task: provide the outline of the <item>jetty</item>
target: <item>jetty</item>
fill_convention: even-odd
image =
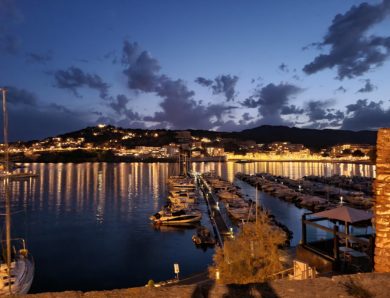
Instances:
[[[233,228],[227,224],[228,220],[227,216],[221,213],[221,208],[223,208],[222,204],[220,205],[217,197],[210,185],[207,182],[202,175],[197,175],[196,178],[200,186],[204,198],[208,208],[208,212],[218,244],[222,247],[224,241],[224,237],[229,237],[233,236]]]

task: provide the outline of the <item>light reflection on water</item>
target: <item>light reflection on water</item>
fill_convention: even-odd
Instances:
[[[157,163],[101,163],[61,164],[26,164],[26,169],[39,173],[40,178],[14,182],[12,186],[12,202],[14,210],[23,211],[13,215],[13,235],[25,237],[36,262],[36,273],[32,291],[37,292],[47,291],[107,289],[144,285],[149,279],[164,280],[173,277],[173,263],[179,262],[183,276],[205,270],[212,261],[213,250],[203,251],[195,248],[191,240],[194,230],[171,228],[167,227],[157,232],[148,220],[149,216],[157,211],[164,205],[167,192],[166,178],[179,173],[177,164]],[[361,174],[367,176],[375,176],[374,168],[366,165],[340,164],[292,163],[259,162],[244,164],[230,162],[226,163],[194,163],[191,168],[199,172],[215,171],[219,175],[233,182],[235,172],[253,173],[266,171],[279,175],[286,175],[296,178],[311,174],[330,175],[336,173],[348,175]],[[293,230],[299,231],[300,227],[296,220],[300,209],[270,197],[265,197],[264,204],[268,200],[268,208],[273,208],[276,215],[291,225]],[[202,224],[209,225],[209,218],[205,215]],[[249,195],[252,188],[247,188]],[[205,210],[204,203],[200,207]]]
[[[254,162],[244,163],[229,162],[225,163],[192,163],[192,169],[200,173],[211,171],[215,171],[218,175],[222,175],[226,179],[233,181],[235,173],[240,172],[251,174],[265,172],[280,176],[286,176],[295,179],[299,179],[305,176],[311,175],[322,176],[327,176],[336,175],[375,177],[375,166],[367,164],[339,163],[302,162]]]

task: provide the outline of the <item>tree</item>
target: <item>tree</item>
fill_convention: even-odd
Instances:
[[[286,240],[286,234],[278,227],[271,224],[268,216],[264,213],[260,213],[257,222],[249,223],[244,224],[240,233],[233,239],[225,241],[223,248],[217,248],[213,258],[214,262],[213,266],[209,267],[209,273],[210,277],[215,279],[218,271],[219,273],[219,282],[226,284],[236,283],[237,284],[242,284],[266,281],[274,274],[282,270],[283,268],[281,260],[284,255],[281,249]]]

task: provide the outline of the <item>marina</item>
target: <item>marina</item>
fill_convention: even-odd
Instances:
[[[169,192],[168,178],[179,172],[176,164],[160,163],[87,163],[77,164],[73,163],[43,164],[24,164],[24,170],[39,174],[38,179],[14,181],[11,200],[13,208],[24,211],[14,214],[13,228],[17,234],[25,236],[29,249],[34,255],[35,263],[40,265],[36,270],[31,292],[59,291],[68,289],[89,290],[122,288],[145,285],[150,278],[156,281],[168,280],[174,277],[173,264],[180,263],[181,277],[185,277],[202,272],[212,263],[213,249],[199,249],[194,244],[192,238],[196,231],[196,227],[156,226],[150,222],[149,217],[162,209],[166,203]],[[274,198],[266,193],[258,192],[259,203],[293,232],[292,247],[300,241],[301,233],[300,216],[308,210],[298,208],[293,204]],[[252,168],[261,168],[265,163],[254,163],[248,168],[239,163],[200,163],[192,164],[191,170],[202,169],[215,172],[218,176],[239,186],[241,192],[246,198],[255,200],[255,188],[241,181],[234,181],[234,173],[247,169],[252,174]],[[197,207],[203,213],[201,225],[207,227],[210,232],[215,233],[208,214],[209,208],[201,194]],[[360,165],[331,165],[326,171],[331,174],[346,170],[351,174],[356,173]],[[280,171],[292,171],[290,163],[279,164]],[[309,229],[308,235],[309,239],[323,235]],[[314,174],[317,166],[311,167],[301,176]],[[304,164],[295,163],[297,169],[306,168]],[[210,200],[215,208],[217,202]],[[226,233],[231,225],[227,224]]]

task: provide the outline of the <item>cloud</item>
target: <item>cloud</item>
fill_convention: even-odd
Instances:
[[[281,115],[301,114],[305,113],[304,112],[304,109],[298,107],[294,105],[290,105],[288,106],[282,106],[281,111]]]
[[[290,109],[292,108],[288,106],[291,97],[301,92],[302,89],[294,85],[286,83],[281,83],[278,85],[271,83],[262,88],[255,91],[255,94],[245,100],[242,105],[249,108],[258,108],[259,113],[262,117],[261,122],[260,120],[259,125],[264,124],[269,124],[278,125],[289,124],[288,122],[281,118],[282,109],[285,112]]]
[[[205,87],[211,87],[214,95],[220,94],[224,94],[226,98],[227,101],[232,101],[235,99],[236,95],[235,87],[237,83],[239,78],[237,76],[233,76],[229,74],[230,75],[221,75],[217,76],[214,80],[207,79],[202,77],[195,78],[195,82]]]
[[[338,87],[335,91],[336,92],[340,92],[345,93],[347,90],[342,86]]]
[[[116,64],[118,63],[118,59],[117,54],[115,50],[114,50],[107,52],[103,57],[104,59],[109,60],[110,60],[112,64]]]
[[[166,77],[164,78],[156,92],[163,100],[160,104],[162,111],[157,112],[152,116],[145,117],[143,120],[163,123],[163,124],[175,129],[185,129],[189,128],[198,129],[210,129],[221,123],[223,115],[235,107],[232,107],[216,104],[205,106],[200,104],[193,99],[195,93],[187,88],[186,84],[181,80],[172,80]]]
[[[213,80],[208,79],[201,77],[197,77],[195,80],[196,83],[200,84],[200,85],[205,87],[209,87],[213,84]]]
[[[225,96],[227,101],[232,101],[234,100],[236,96],[235,88],[237,81],[238,83],[238,78],[237,76],[225,75],[221,75],[217,77],[216,77],[212,86],[213,92],[213,94],[218,94],[223,93]]]
[[[382,100],[378,102],[370,101],[369,104],[367,99],[359,99],[355,104],[351,104],[346,106],[347,110],[347,116],[344,120],[342,124],[342,129],[359,130],[375,130],[381,127],[390,127],[390,108],[384,108]]]
[[[252,115],[251,117],[249,113],[244,113],[242,116],[242,120],[245,121],[249,121],[253,119]]]
[[[329,108],[335,102],[332,100],[312,100],[307,103],[306,114],[309,118],[309,121],[316,123],[316,122],[325,120],[329,122],[330,121],[338,121],[343,120],[344,116],[344,113],[340,111]]]
[[[62,89],[67,89],[73,92],[75,96],[81,97],[77,90],[80,88],[87,87],[99,91],[99,94],[102,99],[107,99],[108,93],[109,85],[104,82],[101,77],[95,74],[90,74],[85,72],[79,68],[71,66],[66,70],[59,70],[54,73],[55,82],[55,86]]]
[[[373,84],[371,82],[368,78],[366,81],[365,79],[365,83],[364,87],[363,87],[356,92],[360,93],[365,93],[374,91],[377,87]]]
[[[159,72],[161,68],[158,61],[152,57],[150,53],[146,51],[141,51],[137,43],[132,43],[125,41],[123,46],[122,63],[127,68],[122,72],[126,75],[128,87],[133,90],[148,92],[155,92],[161,80],[163,79]]]
[[[320,54],[310,63],[304,66],[303,71],[308,74],[312,74],[327,68],[337,67],[338,79],[351,78],[362,75],[371,69],[381,66],[390,55],[390,37],[381,37],[372,35],[366,36],[367,31],[385,19],[390,13],[390,1],[385,0],[381,3],[377,4],[362,3],[358,6],[353,6],[344,14],[339,14],[335,16],[327,33],[322,42],[317,44],[320,47],[330,46],[329,54]]]
[[[139,114],[128,108],[127,107],[128,102],[131,100],[124,95],[122,94],[116,96],[116,98],[110,98],[108,105],[110,107],[115,111],[118,116],[125,116],[125,121],[129,121],[140,120],[141,118]]]
[[[287,65],[285,63],[281,63],[278,67],[278,69],[282,71],[283,72],[289,73],[289,69]]]
[[[31,52],[26,54],[26,59],[28,63],[32,63],[45,64],[50,61],[52,60],[52,55],[53,55],[51,51],[49,51],[45,53],[35,53]]]
[[[5,89],[7,89],[7,102],[11,105],[18,106],[22,105],[29,106],[37,106],[37,102],[38,102],[36,95],[24,89],[20,89],[13,86],[9,86]]]
[[[123,46],[122,63],[125,67],[123,72],[127,79],[127,85],[131,90],[155,94],[163,100],[160,104],[161,111],[155,112],[154,115],[144,117],[143,121],[156,122],[153,127],[168,127],[176,129],[185,129],[189,128],[206,129],[212,128],[223,122],[223,116],[231,111],[234,107],[217,104],[203,105],[200,101],[194,100],[195,92],[189,89],[183,80],[178,79],[176,80],[170,78],[166,75],[160,73],[161,68],[158,60],[152,57],[149,52],[140,49],[139,43],[125,41]],[[216,92],[222,92],[231,99],[234,94],[234,86],[237,78],[229,76],[219,76],[215,83],[217,87]],[[204,82],[201,78],[197,81]]]
[[[42,104],[38,99],[36,95],[27,90],[14,87],[8,87],[8,93],[7,100],[9,103],[8,107],[9,129],[10,141],[23,140],[39,139],[83,128],[91,124],[89,112],[77,111],[70,110],[64,106],[57,104]],[[3,114],[0,113],[1,122]]]

